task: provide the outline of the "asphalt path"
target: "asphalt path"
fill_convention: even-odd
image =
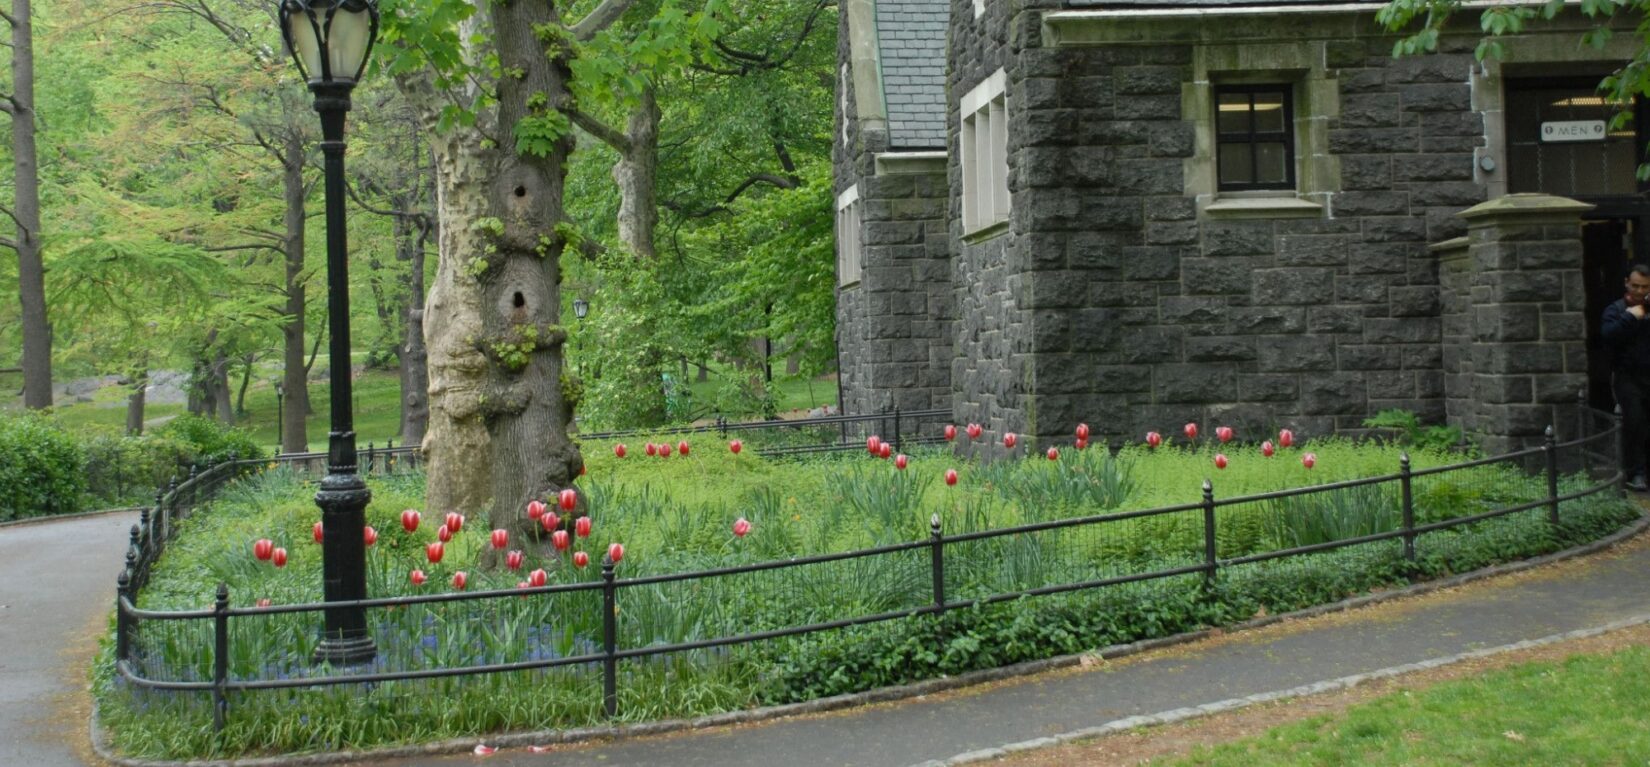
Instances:
[[[137,520],[137,512],[125,512],[0,527],[0,661],[0,765],[7,767],[81,767],[99,762],[89,755],[87,673],[99,636],[105,633],[130,528]]]

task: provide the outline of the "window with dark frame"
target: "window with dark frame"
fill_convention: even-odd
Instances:
[[[1215,86],[1218,187],[1219,191],[1286,190],[1295,188],[1294,148],[1291,88],[1287,84]]]

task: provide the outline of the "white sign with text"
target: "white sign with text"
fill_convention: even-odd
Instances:
[[[1557,121],[1541,123],[1541,141],[1545,143],[1603,141],[1607,135],[1606,122],[1602,120],[1582,120],[1580,121]]]

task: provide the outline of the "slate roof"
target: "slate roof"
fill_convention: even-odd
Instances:
[[[946,149],[946,116],[945,85],[947,28],[950,16],[950,0],[877,0],[876,19],[881,69],[891,148],[901,150]]]

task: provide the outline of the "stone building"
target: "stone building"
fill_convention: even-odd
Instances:
[[[1381,409],[1400,408],[1465,427],[1494,449],[1535,440],[1587,388],[1595,404],[1609,406],[1607,373],[1593,348],[1597,314],[1617,296],[1631,253],[1650,254],[1644,188],[1634,175],[1645,137],[1609,122],[1615,110],[1595,91],[1600,78],[1634,53],[1635,34],[1618,34],[1602,51],[1580,44],[1581,18],[1564,18],[1506,42],[1503,59],[1477,62],[1477,12],[1465,12],[1437,54],[1396,59],[1370,3],[1272,2],[1260,5],[1208,0],[843,0],[836,160],[839,232],[839,349],[845,410],[948,406],[958,421],[1045,438],[1065,437],[1079,420],[1113,436],[1174,429],[1186,420],[1226,423],[1252,434],[1286,425],[1310,434],[1352,430]]]

